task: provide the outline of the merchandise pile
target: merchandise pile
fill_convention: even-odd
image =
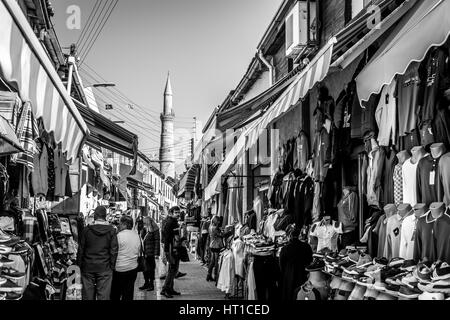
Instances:
[[[15,236],[9,234],[0,229],[0,300],[20,300],[24,291],[24,281],[26,274],[15,269],[16,265],[19,263],[21,255],[26,255],[32,250],[26,243]]]
[[[421,263],[417,264],[412,260],[407,260],[400,258],[394,258],[390,260],[379,258],[372,259],[369,255],[355,248],[348,248],[338,253],[332,253],[316,254],[313,263],[308,267],[308,271],[321,271],[333,277],[331,284],[331,290],[353,292],[358,291],[358,297],[362,300],[369,297],[375,299],[377,295],[384,294],[390,295],[392,299],[411,300],[444,300],[450,298],[450,266],[447,262],[431,263]]]

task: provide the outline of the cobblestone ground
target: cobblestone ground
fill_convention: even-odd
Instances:
[[[140,291],[138,288],[143,285],[144,281],[142,273],[139,273],[135,288],[135,300],[225,300],[225,293],[223,293],[215,287],[214,283],[206,282],[207,269],[191,256],[191,261],[188,263],[180,263],[180,271],[187,274],[185,277],[175,280],[175,290],[181,292],[182,295],[171,299],[167,299],[163,296],[160,295],[161,288],[163,284],[164,280],[159,280],[160,274],[165,274],[164,266],[160,260],[157,260],[157,264],[155,290],[154,292]]]

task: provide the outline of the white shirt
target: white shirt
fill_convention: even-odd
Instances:
[[[317,237],[318,239],[318,243],[317,252],[319,252],[323,249],[327,248],[334,252],[339,250],[337,245],[339,234],[343,234],[342,224],[334,221],[333,220],[331,224],[327,224],[323,222],[316,223],[311,229],[310,236]]]
[[[278,217],[279,216],[275,213],[268,216],[265,224],[264,233],[265,236],[274,240],[275,236],[275,233],[274,224],[276,221]]]
[[[415,232],[418,218],[413,214],[404,219],[402,226],[401,233],[400,248],[400,252],[399,257],[408,260],[412,260],[414,257]]]
[[[403,185],[403,203],[413,206],[417,205],[417,174],[418,162],[415,164],[412,163],[410,158],[402,165]]]
[[[141,241],[139,235],[135,231],[131,230],[124,230],[117,234],[118,242],[118,254],[116,264],[116,272],[125,272],[133,270],[137,268],[138,264],[137,260],[141,249]]]
[[[394,142],[396,137],[396,114],[396,99],[395,95],[396,89],[397,84],[395,80],[389,85],[384,86],[383,90],[381,94],[380,101],[375,114],[376,121],[378,125],[379,129],[378,141],[380,146],[389,146],[391,141]]]

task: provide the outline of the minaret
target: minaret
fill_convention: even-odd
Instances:
[[[164,95],[164,105],[163,112],[161,115],[162,132],[161,133],[160,160],[160,170],[166,177],[170,177],[175,178],[175,159],[174,136],[174,125],[175,115],[172,108],[172,102],[173,94],[170,79],[170,74],[168,74]]]

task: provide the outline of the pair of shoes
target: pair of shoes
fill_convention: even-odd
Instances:
[[[161,293],[161,295],[169,299],[173,298],[173,296],[171,294],[164,290],[162,290]]]
[[[178,273],[175,278],[178,279],[183,277],[187,275],[187,273],[178,272]]]

